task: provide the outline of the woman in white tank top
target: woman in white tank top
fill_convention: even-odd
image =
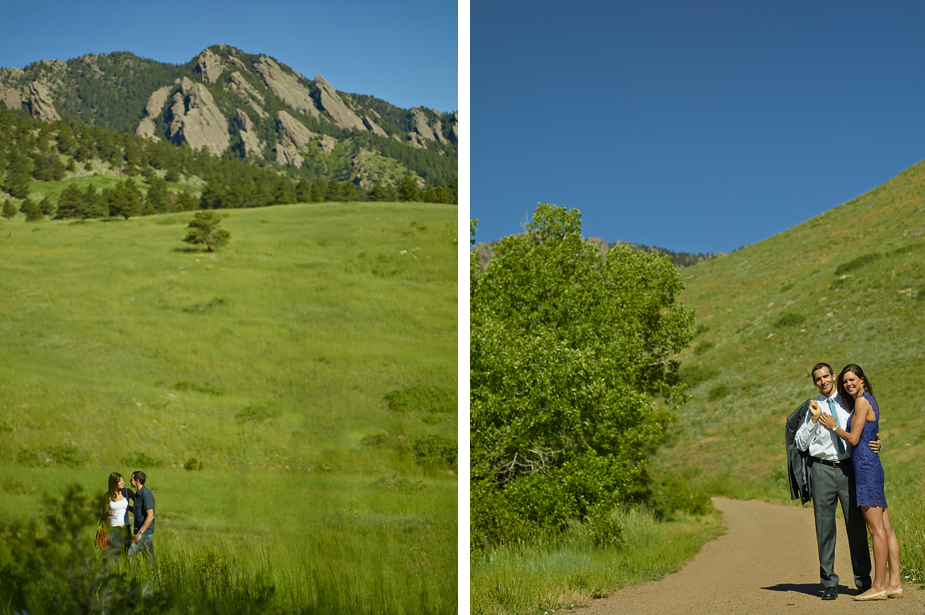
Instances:
[[[125,489],[123,477],[118,472],[114,472],[110,475],[106,511],[110,527],[110,548],[114,556],[118,556],[125,548],[129,535],[129,520],[128,513],[129,499],[134,497],[134,493],[129,489]]]

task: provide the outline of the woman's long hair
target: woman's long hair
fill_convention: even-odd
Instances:
[[[118,481],[123,477],[117,472],[112,472],[109,478],[108,491],[109,499],[112,501],[119,492]]]
[[[838,393],[846,407],[850,410],[854,410],[854,398],[844,389],[844,377],[849,372],[855,374],[863,383],[864,387],[864,391],[873,396],[872,386],[864,374],[863,370],[858,364],[849,364],[842,369],[837,379],[837,387]]]

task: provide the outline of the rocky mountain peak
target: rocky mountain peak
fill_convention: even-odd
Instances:
[[[204,81],[215,84],[223,71],[225,66],[220,57],[207,48],[202,52],[198,58],[198,67]]]

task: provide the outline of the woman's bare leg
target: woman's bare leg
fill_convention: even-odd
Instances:
[[[883,509],[883,516],[884,526],[887,532],[888,540],[888,559],[890,575],[890,582],[886,589],[892,591],[901,588],[901,578],[900,549],[898,540],[893,530],[887,509]]]
[[[889,548],[888,534],[885,527],[884,518],[884,507],[862,506],[861,509],[873,542],[874,565],[875,573],[870,590],[860,595],[865,595],[883,592],[886,588],[885,579]]]

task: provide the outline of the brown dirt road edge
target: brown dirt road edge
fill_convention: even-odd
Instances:
[[[925,593],[904,581],[905,598],[885,601],[857,602],[850,598],[857,593],[854,584],[843,521],[839,520],[835,569],[840,578],[838,600],[822,601],[812,507],[713,498],[714,505],[722,512],[726,534],[705,545],[699,554],[679,571],[659,581],[623,590],[572,612],[582,615],[661,615],[722,613],[727,615],[792,613],[797,614],[871,614],[884,615],[925,613]]]

